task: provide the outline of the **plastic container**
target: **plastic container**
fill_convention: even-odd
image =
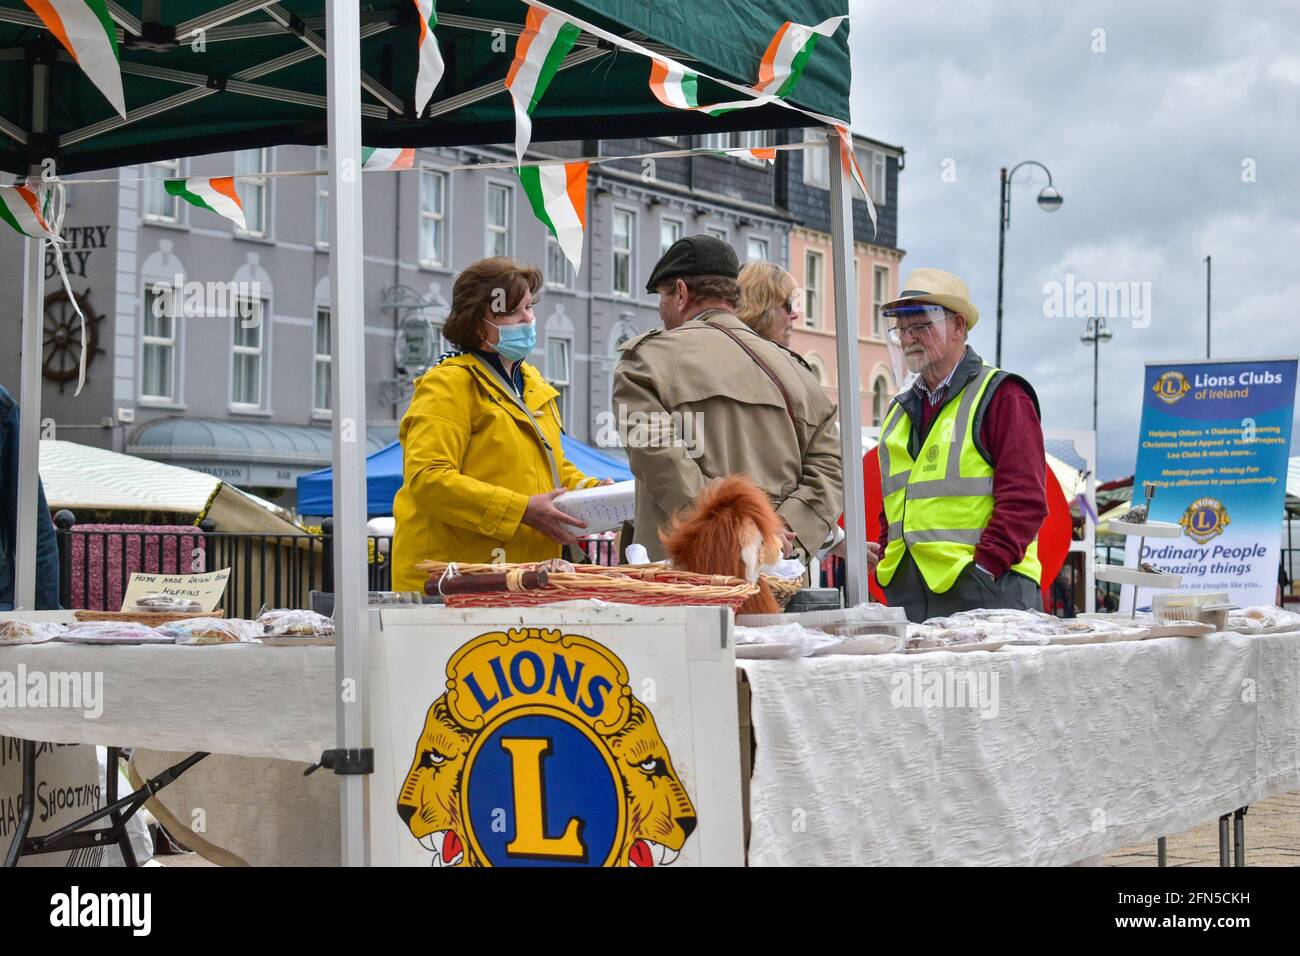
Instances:
[[[1197,594],[1176,593],[1158,594],[1153,597],[1152,614],[1157,621],[1189,621],[1211,625],[1217,631],[1227,631],[1228,612],[1232,607],[1227,592],[1209,592]]]
[[[760,627],[792,623],[848,640],[869,635],[887,634],[894,635],[901,641],[906,639],[908,623],[903,608],[872,604],[864,604],[856,607],[798,613],[790,613],[774,615],[741,615],[736,618],[737,626]]]

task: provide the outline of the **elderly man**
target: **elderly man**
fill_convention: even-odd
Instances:
[[[919,376],[913,386],[894,398],[881,425],[880,458],[883,497],[878,578],[891,605],[902,606],[913,622],[975,608],[1042,609],[1036,535],[1046,515],[1044,446],[1037,398],[1028,381],[987,364],[965,342],[980,317],[964,283],[954,275],[933,268],[912,271],[899,298],[883,305],[892,341],[902,347],[908,369]]]
[[[787,553],[797,545],[807,557],[824,544],[842,509],[842,480],[836,412],[805,362],[789,350],[756,334],[736,314],[739,298],[737,255],[727,243],[710,236],[691,236],[676,241],[655,265],[645,290],[658,294],[663,327],[624,342],[614,378],[613,406],[620,423],[631,423],[624,436],[631,468],[637,479],[634,539],[656,560],[664,557],[657,533],[677,511],[691,503],[709,479],[744,472],[766,493],[786,526]]]

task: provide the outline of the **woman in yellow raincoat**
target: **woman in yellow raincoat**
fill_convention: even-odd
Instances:
[[[459,354],[446,357],[417,380],[414,396],[399,428],[404,458],[404,482],[394,501],[393,588],[399,591],[423,591],[426,576],[415,565],[424,560],[472,563],[539,561],[560,556],[562,545],[574,543],[584,524],[557,509],[552,500],[564,491],[601,484],[603,479],[586,477],[564,459],[556,391],[526,359],[537,341],[532,303],[543,282],[540,270],[504,256],[479,261],[460,272],[454,284],[452,305],[442,333]]]

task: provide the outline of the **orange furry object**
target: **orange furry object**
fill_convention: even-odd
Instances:
[[[763,492],[745,475],[730,475],[710,481],[692,505],[681,510],[658,537],[676,569],[708,574],[723,574],[741,578],[759,585],[759,593],[749,599],[737,610],[737,614],[758,614],[779,613],[781,609],[767,585],[757,574],[758,565],[771,563],[781,557],[783,524]]]

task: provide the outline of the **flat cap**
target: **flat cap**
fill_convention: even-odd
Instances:
[[[680,277],[714,275],[732,278],[738,278],[739,265],[736,253],[728,243],[715,237],[706,235],[683,237],[672,244],[659,259],[652,271],[646,286],[647,293],[654,293],[659,285],[668,280]]]

